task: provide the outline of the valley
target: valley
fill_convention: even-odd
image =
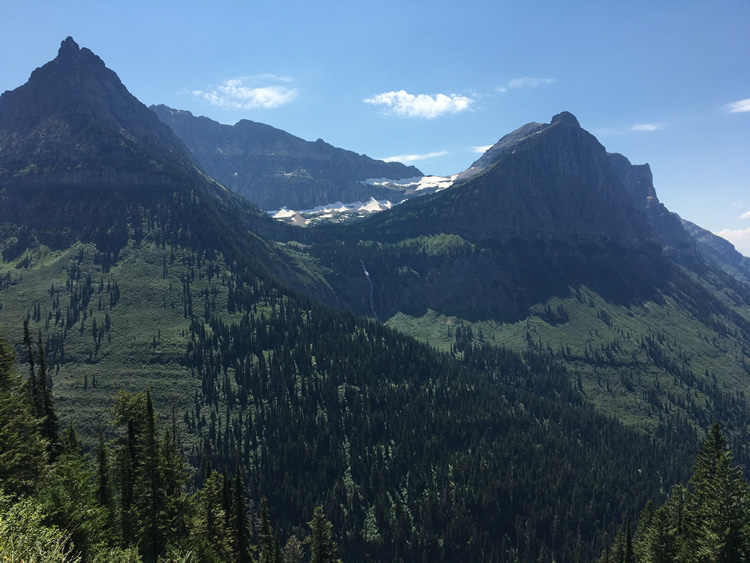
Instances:
[[[451,185],[424,195],[405,193],[406,182],[364,182],[373,178],[400,180],[424,177],[413,167],[382,162],[249,121],[229,127],[162,106],[146,108],[92,52],[67,38],[55,59],[33,72],[27,84],[0,96],[0,325],[19,361],[0,364],[6,382],[32,371],[26,327],[39,344],[61,429],[74,425],[88,453],[110,452],[113,492],[107,505],[119,523],[105,523],[101,544],[86,546],[85,559],[105,549],[130,549],[149,562],[166,553],[199,553],[214,559],[249,558],[247,546],[210,534],[205,504],[222,473],[226,526],[248,536],[265,559],[292,537],[304,537],[309,516],[323,506],[343,560],[407,560],[566,561],[595,560],[647,504],[667,501],[673,485],[686,484],[701,441],[718,422],[745,475],[750,469],[750,291],[747,261],[671,213],[657,199],[650,170],[611,154],[566,111],[546,123],[530,123],[505,136]],[[303,208],[376,196],[373,186],[409,201],[346,223],[297,227],[274,220],[266,211],[288,205]],[[180,527],[151,502],[171,466],[169,495],[185,503]],[[158,463],[153,450],[156,424],[167,429]],[[260,531],[261,505],[278,535]],[[15,461],[1,458],[0,473],[13,475]],[[8,383],[2,399],[25,396]],[[223,175],[242,169],[242,186]],[[37,500],[22,486],[12,492]]]

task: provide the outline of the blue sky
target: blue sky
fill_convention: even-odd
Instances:
[[[476,151],[529,121],[547,122],[558,112],[568,110],[612,152],[621,152],[634,163],[650,163],[659,198],[672,210],[714,232],[722,231],[744,253],[750,256],[750,2],[745,1],[506,1],[496,0],[365,2],[350,1],[196,1],[5,0],[0,21],[0,92],[24,84],[31,71],[54,57],[61,41],[68,35],[100,56],[134,94],[147,105],[161,103],[230,124],[245,118],[267,123],[308,140],[322,138],[332,144],[377,158],[401,157],[427,174],[445,175],[466,169],[479,155]]]

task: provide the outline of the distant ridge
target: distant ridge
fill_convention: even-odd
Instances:
[[[395,180],[424,176],[417,168],[396,162],[388,163],[333,146],[320,139],[310,142],[268,125],[243,119],[233,126],[221,124],[206,117],[197,117],[188,111],[173,109],[163,104],[149,108],[184,141],[203,170],[229,188],[265,210],[275,210],[284,207],[295,209],[309,209],[339,201],[345,202],[366,201],[372,197],[400,202],[403,189],[365,184],[365,179],[384,178]]]

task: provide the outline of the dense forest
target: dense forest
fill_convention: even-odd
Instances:
[[[176,424],[158,425],[149,391],[136,394],[121,392],[114,400],[112,437],[105,442],[103,428],[93,456],[85,452],[72,423],[64,433],[59,429],[47,383],[48,377],[42,348],[33,351],[27,325],[24,341],[28,344],[29,378],[23,378],[13,371],[15,354],[5,341],[0,341],[0,533],[0,555],[7,561],[194,561],[300,561],[308,551],[312,561],[336,561],[337,551],[331,525],[319,505],[311,512],[307,535],[300,539],[291,534],[282,548],[278,532],[273,528],[265,496],[256,505],[249,500],[240,469],[230,477],[226,470],[213,472],[209,463],[204,469],[202,486],[188,494],[186,488],[190,473],[178,449]]]
[[[352,560],[591,560],[586,544],[593,531],[592,522],[611,519],[594,500],[625,482],[633,498],[620,506],[636,508],[649,493],[630,474],[622,448],[607,448],[612,458],[605,474],[591,474],[602,463],[585,455],[571,457],[569,467],[549,467],[553,447],[574,452],[557,425],[572,426],[579,416],[602,424],[583,408],[571,410],[572,416],[551,410],[547,424],[536,430],[536,457],[516,437],[525,433],[523,414],[508,436],[489,449],[490,436],[470,437],[472,447],[483,453],[478,461],[448,440],[439,445],[450,450],[446,464],[430,439],[420,448],[414,438],[425,424],[434,428],[438,421],[416,405],[414,417],[388,430],[389,408],[370,410],[384,392],[364,378],[356,383],[373,391],[361,395],[322,378],[317,382],[333,405],[316,403],[318,426],[294,442],[266,447],[285,430],[268,422],[281,413],[271,408],[252,413],[239,405],[252,403],[253,385],[236,395],[236,414],[222,432],[212,419],[201,451],[203,466],[192,471],[181,451],[181,432],[176,413],[160,424],[149,391],[133,394],[121,391],[113,402],[111,427],[100,428],[97,446],[87,454],[72,423],[63,432],[56,417],[43,348],[23,326],[28,378],[15,373],[16,355],[7,343],[0,340],[0,555],[11,561],[255,561],[267,562],[336,561],[342,551]],[[717,424],[704,440],[687,487],[677,483],[659,508],[648,499],[633,532],[633,512],[622,514],[623,527],[604,548],[600,562],[741,561],[750,554],[748,487]],[[441,382],[426,378],[433,390],[431,410],[447,414],[445,425],[456,426],[456,441],[462,428],[459,406],[440,393]],[[471,355],[500,372],[528,373],[515,355],[477,351]],[[304,414],[305,406],[293,383],[281,382],[276,397],[285,397],[287,412]],[[589,431],[587,441],[629,439],[629,434],[613,422]],[[568,504],[546,505],[541,488],[556,488],[555,497],[573,500]],[[296,510],[318,497],[325,500],[310,510],[307,524]],[[459,370],[450,374],[460,388],[477,383]],[[285,506],[269,500],[262,492],[299,501]],[[340,453],[337,443],[342,432],[344,441],[363,440]],[[526,403],[531,413],[549,406],[543,399]],[[336,463],[348,463],[343,482],[336,479]],[[636,473],[657,469],[657,457],[647,461]],[[531,399],[522,388],[534,382],[517,379],[519,397]],[[492,530],[513,530],[518,537],[493,537]],[[350,431],[369,417],[375,418],[362,433]],[[550,394],[567,393],[564,385],[552,384]],[[583,483],[575,483],[573,475],[585,471]],[[398,392],[381,400],[398,402]],[[330,521],[323,506],[334,508]],[[512,469],[525,465],[524,475]],[[392,446],[379,447],[384,437]],[[539,373],[551,366],[535,365]]]

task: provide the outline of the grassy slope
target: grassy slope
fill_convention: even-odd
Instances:
[[[431,311],[419,318],[399,313],[387,321],[390,326],[447,351],[456,341],[456,327],[471,327],[474,340],[521,350],[529,347],[550,351],[565,362],[576,379],[579,373],[584,395],[604,412],[610,413],[630,425],[649,429],[654,427],[663,411],[680,411],[690,417],[681,404],[690,400],[704,406],[708,398],[694,385],[688,385],[667,368],[656,365],[653,357],[658,349],[672,365],[692,372],[698,380],[710,385],[715,374],[722,389],[734,392],[750,392],[750,352],[747,342],[733,333],[721,334],[698,320],[669,296],[662,303],[646,302],[636,306],[626,307],[609,303],[590,290],[582,288],[563,299],[555,298],[531,308],[529,318],[515,323],[499,323],[492,321],[470,322]],[[738,311],[748,320],[750,313],[746,308]],[[643,341],[649,338],[655,343],[650,347]]]
[[[14,261],[0,264],[0,279],[13,280],[0,286],[0,324],[19,351],[23,319],[29,317],[32,335],[36,336],[40,328],[48,342],[48,360],[51,365],[56,407],[62,420],[75,420],[81,428],[90,432],[100,424],[108,422],[108,412],[101,406],[110,404],[115,393],[121,388],[134,392],[150,387],[157,406],[164,412],[174,403],[180,413],[191,401],[200,383],[183,365],[189,320],[184,314],[185,302],[181,277],[189,275],[191,252],[144,242],[136,247],[132,241],[120,252],[120,260],[106,273],[100,265],[94,263],[95,247],[79,243],[63,251],[51,251],[43,247],[26,253]],[[195,311],[202,311],[204,303],[201,293],[214,287],[217,309],[225,309],[226,291],[217,277],[207,278],[207,262],[203,261],[201,268],[194,267],[195,275],[190,287]],[[66,327],[66,312],[76,287],[83,287],[87,276],[91,276],[93,291],[85,310],[70,327]],[[117,283],[120,299],[112,306],[107,286]],[[56,335],[64,341],[64,358],[50,342]],[[94,321],[98,331],[104,331],[98,348],[93,334]],[[221,271],[226,269],[220,259],[215,264]],[[110,330],[105,330],[107,313],[110,317]],[[56,322],[56,313],[59,309],[62,317]],[[35,307],[40,311],[35,321]]]

